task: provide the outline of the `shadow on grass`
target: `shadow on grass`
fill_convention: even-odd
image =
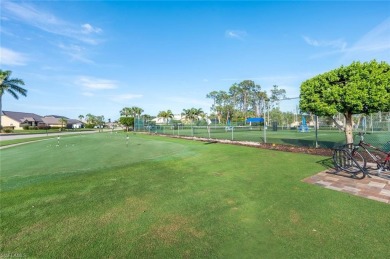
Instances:
[[[315,147],[315,140],[294,139],[281,139],[282,142],[286,144],[300,146],[311,147]],[[323,148],[333,148],[338,145],[340,145],[340,143],[338,142],[327,141],[323,141],[319,140],[318,143],[319,146]]]
[[[218,143],[218,141],[208,141],[204,143],[205,145],[214,144]]]
[[[323,166],[328,169],[334,169],[334,165],[333,160],[332,158],[329,158],[325,159],[315,162]]]

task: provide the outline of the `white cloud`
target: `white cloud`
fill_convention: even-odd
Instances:
[[[100,33],[103,31],[99,28],[95,28],[91,25],[87,23],[88,24],[84,24],[80,27],[82,27],[82,32],[86,34],[95,33]]]
[[[62,43],[58,44],[58,47],[63,50],[63,53],[71,57],[72,60],[78,61],[89,64],[94,63],[94,62],[86,57],[85,56],[85,52],[86,52],[85,48],[79,45],[72,44],[66,45]]]
[[[390,61],[390,16],[364,35],[350,48],[345,50],[344,55],[341,59],[341,63],[347,63],[356,60],[367,61],[372,59],[376,59],[379,61]]]
[[[26,65],[26,63],[28,59],[26,55],[22,53],[17,52],[6,48],[0,47],[0,63],[3,65],[8,65],[21,66]]]
[[[376,59],[379,61],[390,61],[390,17],[381,23],[376,26],[371,30],[365,34],[355,43],[351,47],[347,47],[347,44],[343,40],[327,41],[329,42],[321,41],[317,41],[305,36],[303,38],[309,45],[321,47],[333,47],[333,50],[328,51],[316,54],[310,57],[313,58],[322,58],[331,55],[337,55],[344,54],[341,58],[339,63],[344,64],[354,61],[354,60],[367,61],[374,59]]]
[[[97,78],[82,76],[77,79],[76,84],[80,85],[85,88],[87,89],[94,90],[102,90],[113,89],[117,88],[117,82],[113,80],[110,80]]]
[[[229,38],[242,40],[247,36],[247,32],[246,31],[236,30],[226,30],[225,33],[225,37]]]
[[[2,6],[3,16],[9,19],[15,19],[23,22],[29,25],[37,28],[43,31],[54,34],[59,35],[93,45],[97,45],[98,40],[92,36],[92,33],[99,33],[103,31],[99,28],[96,28],[91,25],[87,23],[80,26],[63,20],[48,12],[38,9],[34,6],[30,4],[13,2],[7,1]]]
[[[343,39],[329,40],[316,40],[311,38],[307,36],[303,36],[303,38],[307,44],[317,47],[329,47],[337,49],[342,50],[346,48],[347,44]]]
[[[121,102],[134,99],[142,98],[144,96],[140,94],[121,94],[119,95],[115,95],[111,97],[111,99],[112,101]]]

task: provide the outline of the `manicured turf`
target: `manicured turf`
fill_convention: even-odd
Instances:
[[[56,138],[1,150],[1,254],[18,254],[29,257],[44,258],[74,257],[81,258],[123,257],[144,258],[210,257],[222,258],[388,258],[390,254],[388,247],[390,218],[390,205],[322,188],[302,182],[302,179],[323,170],[328,158],[238,146],[183,140],[137,134],[130,134],[128,145],[124,133],[100,133],[62,138],[58,147]]]

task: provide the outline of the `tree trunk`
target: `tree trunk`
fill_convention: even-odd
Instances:
[[[344,114],[345,118],[345,130],[346,144],[353,143],[353,125],[352,114],[350,113],[346,113]]]

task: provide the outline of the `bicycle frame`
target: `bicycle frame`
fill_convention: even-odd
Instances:
[[[364,134],[359,133],[360,139],[359,143],[358,143],[357,147],[361,147],[370,157],[377,165],[377,168],[381,170],[390,170],[390,165],[388,169],[387,167],[386,169],[386,163],[388,163],[390,164],[390,152],[386,152],[368,143],[364,142],[363,135]],[[385,159],[382,162],[382,159],[377,157],[373,154],[370,152],[368,148],[371,148],[377,151],[386,155]]]

